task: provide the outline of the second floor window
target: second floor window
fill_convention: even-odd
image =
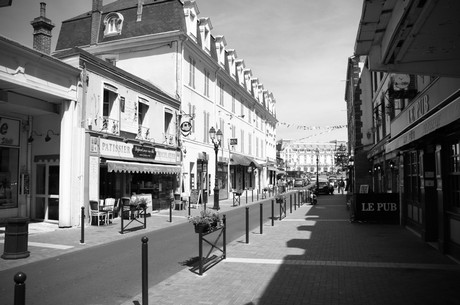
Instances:
[[[103,117],[109,117],[113,116],[112,111],[114,107],[115,102],[118,96],[119,95],[115,92],[118,90],[114,87],[110,85],[104,83],[103,102]]]
[[[195,75],[196,61],[191,57],[189,57],[189,86],[193,88],[195,88]]]
[[[222,106],[224,106],[224,85],[221,81],[219,84],[220,96],[219,104]]]
[[[209,91],[210,89],[209,85],[210,77],[210,72],[206,70],[205,69],[204,78],[204,95],[207,97],[211,96]]]
[[[236,109],[236,93],[234,92],[232,92],[232,113],[235,113]]]
[[[172,134],[173,130],[172,131],[173,111],[167,108],[165,109],[164,120],[164,131],[165,135]]]
[[[138,104],[138,123],[140,126],[144,126],[147,125],[147,121],[146,119],[147,115],[146,115],[149,108],[149,103],[147,100],[140,98],[139,97]]]

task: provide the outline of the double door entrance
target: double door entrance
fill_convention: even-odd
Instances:
[[[56,163],[50,163],[36,164],[35,186],[35,204],[33,205],[32,214],[34,219],[39,220],[59,221],[59,165],[57,161]]]

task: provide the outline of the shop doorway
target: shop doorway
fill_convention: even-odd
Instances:
[[[55,221],[59,221],[59,164],[45,163],[47,164],[36,164],[36,180],[35,203],[33,213],[34,219],[38,220]]]

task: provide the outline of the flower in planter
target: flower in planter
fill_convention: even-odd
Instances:
[[[209,210],[202,210],[199,215],[194,216],[188,218],[189,222],[193,224],[196,228],[198,226],[211,227],[216,227],[221,225],[221,221],[220,216],[218,213],[214,213]]]
[[[139,208],[141,209],[145,209],[147,206],[148,202],[146,198],[140,197],[139,199],[139,197],[134,200],[134,204]]]

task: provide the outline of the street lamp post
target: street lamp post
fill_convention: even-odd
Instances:
[[[216,131],[213,126],[209,131],[210,137],[214,146],[215,156],[216,165],[215,166],[215,175],[214,196],[214,204],[213,208],[217,210],[219,210],[219,194],[218,179],[217,175],[218,171],[218,151],[221,144],[222,139],[223,135],[222,131],[220,129]]]
[[[317,147],[315,151],[316,153],[316,189],[317,195],[319,192],[319,150]]]

